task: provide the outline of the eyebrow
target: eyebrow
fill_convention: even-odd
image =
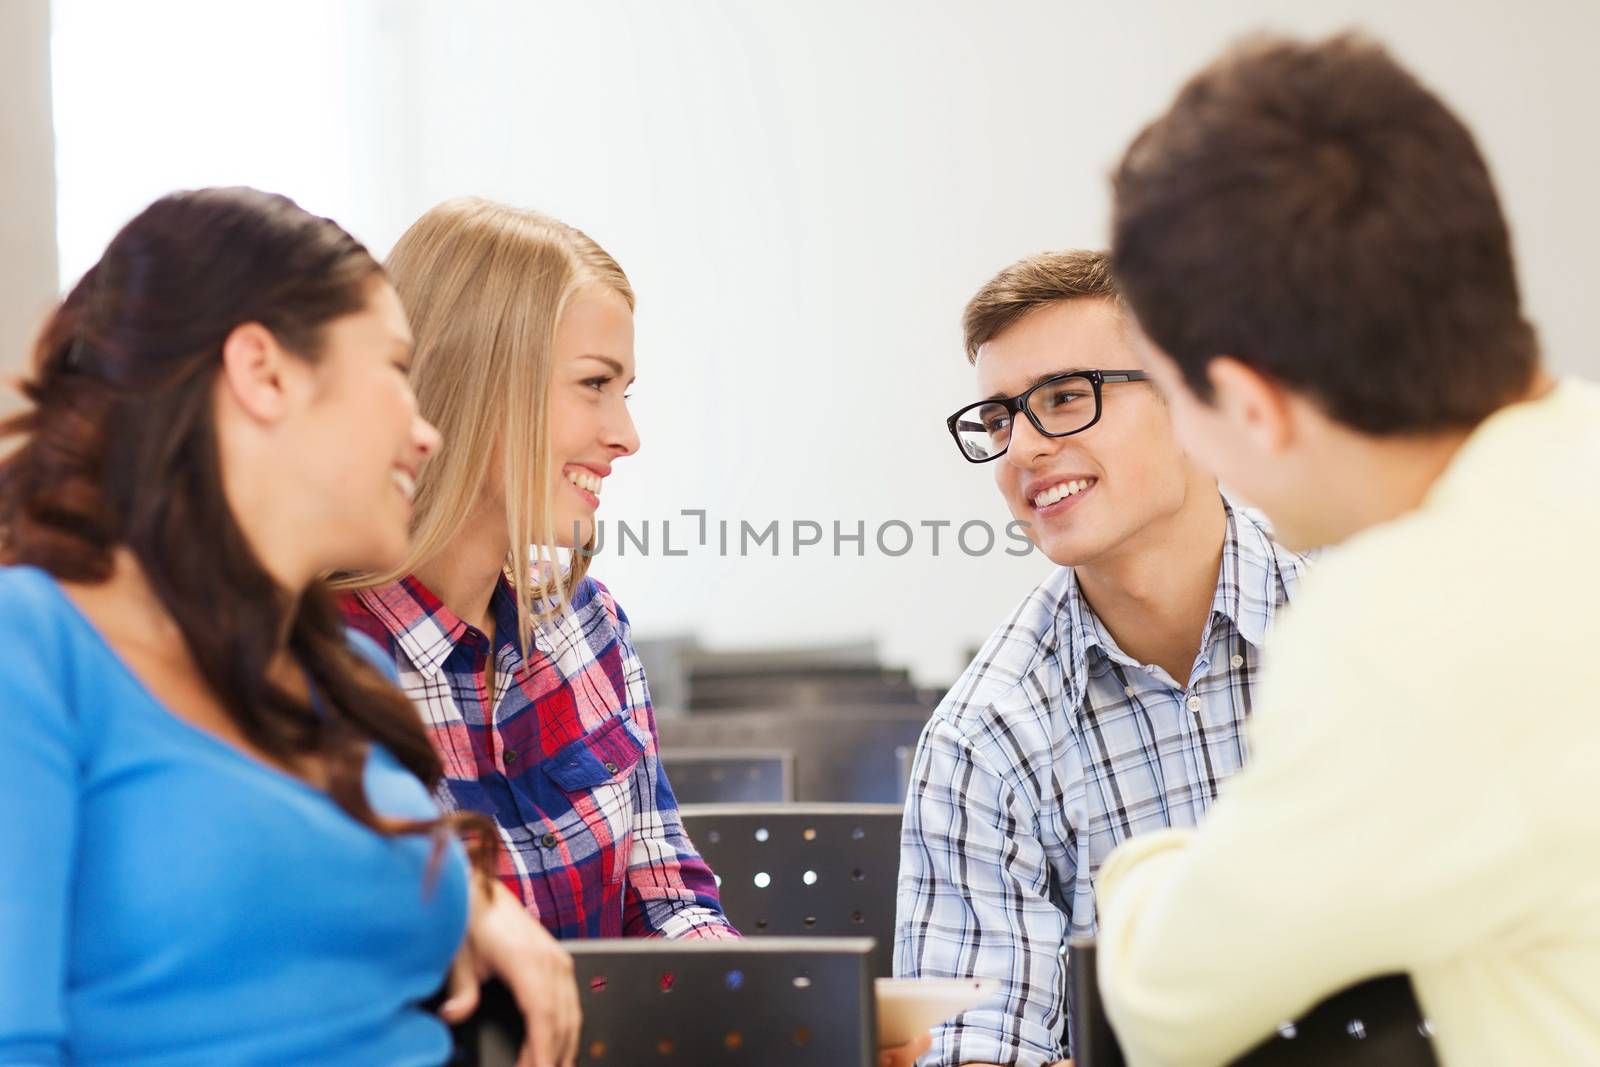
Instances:
[[[606,365],[615,376],[620,377],[624,369],[621,363],[611,357],[594,353],[585,353],[579,357],[598,361]],[[627,384],[630,386],[638,379],[630,378]]]
[[[982,402],[993,402],[1007,400],[1028,390],[1052,378],[1068,374],[1083,373],[1084,368],[1068,368],[1048,371],[1033,378],[1023,389],[1014,394],[997,392],[985,398]]]

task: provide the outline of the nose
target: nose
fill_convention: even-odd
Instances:
[[[634,454],[638,450],[640,443],[637,429],[625,402],[621,402],[618,407],[617,414],[607,422],[603,430],[605,447],[612,451],[618,458]]]
[[[1005,462],[1024,470],[1030,470],[1042,459],[1053,456],[1059,445],[1058,439],[1047,437],[1039,432],[1025,414],[1018,412],[1012,424],[1011,438],[1003,458]]]
[[[411,439],[411,443],[419,461],[428,459],[437,453],[442,446],[442,435],[434,426],[420,415],[416,415],[413,420]]]

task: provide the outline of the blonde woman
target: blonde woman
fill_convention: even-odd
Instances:
[[[421,411],[451,443],[417,478],[411,554],[392,572],[346,583],[345,618],[392,653],[404,688],[421,710],[443,765],[446,804],[493,815],[502,838],[500,878],[557,938],[639,936],[736,938],[722,911],[714,878],[685,833],[659,760],[653,713],[625,614],[605,588],[586,574],[588,559],[578,551],[564,570],[557,553],[589,543],[605,477],[640,443],[625,402],[634,374],[632,290],[618,263],[580,231],[542,215],[474,199],[447,202],[426,213],[400,239],[386,265],[410,316],[416,342],[412,379]]]
[[[737,938],[721,910],[714,877],[683,831],[672,792],[661,768],[653,713],[627,618],[603,585],[587,575],[589,556],[573,551],[564,570],[557,553],[590,544],[605,477],[640,445],[625,401],[634,377],[633,291],[619,264],[584,233],[541,214],[466,198],[432,208],[400,238],[386,266],[409,314],[415,341],[412,381],[421,412],[451,444],[421,472],[416,486],[410,557],[391,573],[346,581],[345,620],[388,649],[442,759],[446,804],[492,814],[501,832],[501,878],[556,937],[643,936]],[[925,1040],[881,1054],[884,1067],[907,1065],[929,1045]]]

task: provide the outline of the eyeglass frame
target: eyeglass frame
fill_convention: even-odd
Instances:
[[[1084,432],[1098,423],[1103,412],[1101,389],[1104,383],[1149,381],[1148,374],[1141,370],[1109,370],[1087,369],[1060,373],[1041,380],[1020,394],[1007,398],[997,398],[979,401],[965,406],[947,418],[946,423],[962,457],[970,463],[979,464],[990,462],[1006,454],[1011,446],[1009,441],[1004,449],[984,458],[972,458],[964,447],[957,427],[961,416],[977,408],[993,405],[1003,405],[1014,424],[1019,409],[1040,435],[1049,438],[1060,438]],[[1032,395],[1038,390],[1071,378],[1086,378],[1092,385],[1095,402],[1095,411],[1092,419],[1077,429],[1056,433],[1046,430],[1028,405]]]

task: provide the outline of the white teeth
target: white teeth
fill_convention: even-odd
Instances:
[[[1091,486],[1091,480],[1074,480],[1060,483],[1036,495],[1033,501],[1036,508],[1043,508],[1057,502],[1064,497],[1076,495]]]
[[[568,480],[576,486],[596,495],[600,493],[602,478],[586,471],[569,470],[565,472]]]
[[[391,470],[391,478],[394,483],[409,500],[413,499],[415,491],[415,483],[413,478],[405,471],[396,468]]]

